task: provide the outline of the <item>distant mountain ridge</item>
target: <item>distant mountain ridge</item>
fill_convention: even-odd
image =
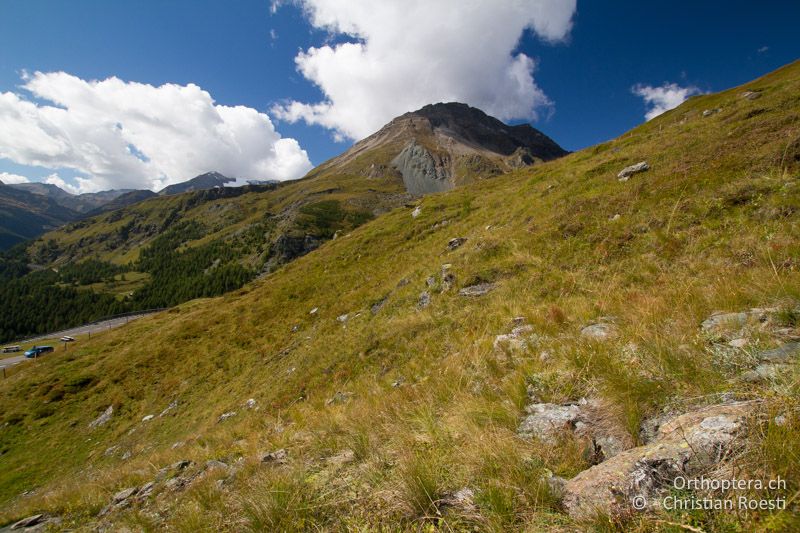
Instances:
[[[133,191],[133,189],[119,189],[103,191],[91,193],[84,193],[75,195],[68,192],[53,184],[36,182],[13,184],[10,187],[51,198],[59,204],[78,213],[87,213],[100,207],[126,193]]]

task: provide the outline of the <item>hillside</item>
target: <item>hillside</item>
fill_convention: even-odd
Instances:
[[[800,483],[797,340],[800,335],[800,226],[800,62],[720,94],[699,96],[612,141],[444,193],[395,204],[399,181],[364,180],[364,174],[315,174],[266,194],[244,193],[235,204],[223,198],[203,203],[202,213],[228,213],[209,222],[222,236],[306,197],[349,205],[380,190],[390,210],[244,287],[219,298],[195,300],[91,339],[80,339],[71,349],[17,368],[0,386],[0,525],[37,513],[58,528],[200,531],[398,530],[419,531],[794,531],[800,527],[797,498]],[[785,498],[786,509],[767,511],[666,510],[656,504],[679,473],[724,478],[785,479],[785,490],[772,492],[751,487],[735,496]],[[162,206],[185,209],[192,195],[145,200],[137,228]],[[57,234],[63,252],[87,227]],[[649,510],[635,512],[626,498],[642,493]],[[618,178],[622,169],[644,161],[649,170]],[[118,225],[128,225],[134,212],[123,210]],[[112,250],[103,257],[120,261]]]
[[[360,166],[366,158],[382,168],[390,168],[401,158],[405,169],[415,173],[416,164],[435,153],[424,151],[405,159],[409,146],[421,147],[436,139],[436,157],[455,165],[433,181],[446,188],[475,179],[465,169],[486,168],[486,177],[565,154],[555,143],[529,126],[507,126],[477,110],[461,104],[436,104],[398,118],[368,140],[368,148],[361,143],[300,181],[225,187],[233,180],[214,171],[166,188],[158,194],[125,193],[85,218],[44,235],[27,248],[27,258],[14,260],[58,270],[70,267],[70,277],[35,272],[15,281],[15,286],[0,287],[0,298],[9,303],[0,313],[0,342],[45,331],[45,324],[75,325],[86,313],[69,314],[76,322],[63,324],[64,314],[55,315],[55,303],[67,299],[66,288],[97,293],[96,317],[113,307],[128,311],[166,307],[199,297],[216,296],[235,289],[319,247],[322,243],[414,198],[409,190],[426,181],[424,173],[411,178],[398,170],[363,173]],[[25,314],[13,311],[33,299],[47,303]],[[88,272],[76,274],[86,262]],[[410,120],[418,126],[407,127]]]
[[[67,222],[75,219],[79,216],[76,212],[64,207],[49,197],[38,195],[0,183],[0,251],[23,241],[34,238]]]

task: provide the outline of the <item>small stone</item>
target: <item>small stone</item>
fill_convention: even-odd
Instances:
[[[221,461],[217,460],[208,460],[205,464],[205,468],[208,470],[220,469],[227,470],[229,465]]]
[[[786,426],[788,423],[788,418],[783,414],[776,416],[773,421],[776,426],[782,427]]]
[[[328,458],[327,461],[330,464],[335,465],[339,465],[349,463],[354,461],[355,455],[353,451],[349,449],[346,449],[335,455]]]
[[[620,219],[621,217],[621,215],[619,214],[615,214],[609,219],[612,221],[616,221]]]
[[[23,519],[13,524],[10,529],[14,530],[17,529],[23,529],[32,527],[37,525],[41,523],[44,519],[44,514],[36,514]]]
[[[387,301],[387,297],[385,297],[376,302],[371,306],[370,310],[373,315],[377,315],[383,307]]]
[[[736,312],[732,313],[722,312],[715,312],[701,323],[701,329],[708,332],[714,332],[728,328],[738,328],[743,326],[747,322],[748,314],[744,312]]]
[[[429,292],[427,291],[423,291],[419,296],[417,307],[421,309],[426,307],[430,304],[431,300],[431,297]]]
[[[702,116],[705,117],[709,117],[715,114],[720,112],[722,110],[719,108],[715,108],[711,109],[707,109],[703,111]]]
[[[170,465],[170,468],[175,471],[181,471],[187,468],[193,464],[191,460],[180,460]]]
[[[108,448],[107,448],[104,453],[104,456],[110,456],[114,454],[118,448],[118,446],[112,446]]]
[[[605,340],[615,336],[617,333],[616,326],[609,323],[600,322],[595,324],[588,325],[581,329],[581,335],[587,338],[597,340]]]
[[[177,408],[178,404],[177,400],[173,400],[159,415],[159,419],[160,418],[164,416],[171,411]]]
[[[466,238],[462,237],[455,237],[457,238],[453,238],[448,241],[448,250],[452,251],[458,248],[464,244],[467,240]]]
[[[421,206],[417,206],[412,212],[411,214],[412,218],[417,218],[421,213]]]
[[[636,164],[627,167],[620,171],[617,176],[619,181],[626,181],[635,174],[639,173],[644,172],[650,169],[649,165],[645,160]]]
[[[346,313],[341,315],[340,314],[337,318],[337,321],[344,324],[345,323],[348,321],[349,316],[350,315]]]
[[[761,92],[759,91],[747,91],[742,94],[742,97],[748,100],[753,100],[757,99],[761,97]]]
[[[750,383],[760,383],[768,381],[773,381],[779,378],[782,373],[788,368],[789,365],[765,363],[759,365],[753,370],[743,373],[740,378],[743,381]]]
[[[102,426],[110,420],[112,416],[114,411],[113,406],[109,406],[100,416],[89,424],[89,428],[94,428]]]
[[[453,493],[444,495],[438,502],[441,507],[457,507],[464,511],[471,511],[475,509],[474,500],[474,490],[465,487]]]
[[[275,451],[267,453],[262,455],[260,459],[262,463],[277,464],[285,464],[288,460],[288,452],[284,449],[280,449]]]
[[[524,418],[518,429],[518,434],[524,438],[534,437],[546,443],[554,444],[562,431],[573,429],[576,422],[579,418],[580,408],[576,405],[561,405],[549,403],[531,404],[525,410],[530,414]]]
[[[742,348],[748,344],[748,339],[744,338],[738,338],[732,340],[728,342],[728,345],[734,348]]]
[[[352,397],[352,393],[346,392],[336,392],[334,396],[326,401],[325,404],[326,406],[330,405],[346,403],[344,402],[348,401]]]
[[[226,412],[220,415],[218,419],[218,422],[222,422],[237,415],[237,411],[229,411],[231,412]]]
[[[314,307],[314,308],[310,310],[309,314],[312,315],[313,315],[317,314],[318,310],[318,307]]]
[[[496,288],[496,285],[493,283],[481,283],[463,288],[459,291],[459,295],[463,297],[477,297],[482,296],[490,292]]]
[[[143,499],[149,496],[154,491],[155,483],[151,481],[143,485],[139,490],[137,496],[138,499]]]
[[[112,499],[114,504],[119,504],[123,502],[138,492],[138,487],[131,487],[133,488],[128,488],[120,491],[115,494]]]
[[[126,460],[130,459],[132,457],[132,453],[130,450],[126,450],[121,457],[121,459],[125,461]]]
[[[147,415],[142,418],[142,422],[147,422],[155,418],[155,415],[151,414],[149,415]]]
[[[436,285],[436,281],[435,277],[431,276],[426,279],[426,286],[430,288],[434,287]]]
[[[248,409],[252,409],[256,408],[257,404],[256,400],[253,398],[249,398],[245,403],[245,407]]]

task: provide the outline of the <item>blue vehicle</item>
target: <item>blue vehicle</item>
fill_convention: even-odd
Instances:
[[[34,346],[29,350],[24,353],[25,358],[35,358],[45,353],[49,353],[54,351],[54,348],[51,346]]]

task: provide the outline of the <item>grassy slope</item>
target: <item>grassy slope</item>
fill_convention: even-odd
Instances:
[[[800,110],[800,64],[794,64],[742,88],[697,98],[617,139],[553,162],[420,201],[422,215],[412,219],[409,209],[397,209],[239,291],[217,299],[195,301],[96,338],[66,355],[42,360],[0,383],[0,471],[0,523],[40,509],[60,513],[79,524],[91,518],[116,490],[152,479],[156,470],[174,460],[245,457],[244,466],[229,488],[218,488],[212,475],[185,492],[160,498],[161,518],[133,509],[113,518],[136,527],[184,530],[260,528],[361,527],[381,521],[413,530],[432,512],[426,500],[466,485],[478,490],[478,510],[469,516],[445,511],[445,526],[472,523],[486,529],[537,529],[569,524],[540,480],[545,468],[568,478],[587,466],[577,443],[568,441],[555,450],[514,437],[529,383],[537,386],[545,400],[558,401],[596,394],[610,403],[618,423],[636,437],[639,420],[665,406],[728,391],[766,396],[768,412],[794,402],[797,371],[784,387],[767,390],[733,381],[741,367],[714,359],[696,325],[713,310],[772,304],[798,298]],[[765,423],[754,436],[746,469],[765,478],[781,473],[793,494],[799,489],[798,414],[790,410],[788,427]],[[728,516],[711,514],[660,516],[667,522],[691,522],[710,529],[788,526],[791,514]],[[515,316],[525,316],[540,336],[535,351],[496,353],[491,344]],[[606,345],[586,344],[577,335],[581,326],[603,314],[617,316],[621,337]],[[417,310],[417,297],[444,262],[452,265],[457,287],[434,295],[429,308]],[[289,449],[290,466],[278,469],[261,468],[253,459],[257,450]],[[477,281],[496,281],[498,289],[480,299],[466,300],[455,291]],[[615,177],[622,167],[646,159],[653,169],[622,184]],[[117,412],[111,423],[90,433],[85,427],[111,403]],[[345,448],[355,451],[356,461],[340,467],[325,460]],[[662,521],[636,520],[618,527],[672,530]],[[146,425],[138,420],[163,409],[175,398],[179,409]],[[112,444],[134,453],[128,461],[102,454]],[[325,405],[337,391],[354,393],[345,404]],[[449,238],[468,237],[461,249],[447,252]],[[740,97],[745,88],[764,91],[753,102]],[[246,411],[241,405],[251,396],[259,401],[259,411]],[[216,423],[221,412],[240,412],[225,423]],[[716,106],[723,111],[705,119],[700,113]],[[369,308],[385,297],[385,304],[375,316]],[[633,341],[640,349],[635,355],[623,348]],[[31,487],[39,490],[35,497],[18,496]],[[554,355],[544,363],[538,355],[541,349]],[[349,312],[345,326],[335,318]]]
[[[60,264],[92,257],[118,264],[126,264],[138,258],[140,250],[159,235],[160,231],[142,232],[131,231],[127,238],[119,238],[119,231],[127,226],[160,228],[170,213],[178,213],[181,221],[199,221],[206,229],[203,236],[188,245],[198,245],[231,236],[263,221],[266,213],[278,214],[291,207],[294,203],[318,200],[339,200],[351,208],[383,210],[393,206],[390,196],[402,193],[402,184],[372,180],[353,175],[322,175],[285,184],[273,191],[248,193],[240,196],[214,200],[187,207],[194,193],[153,198],[116,211],[102,214],[87,220],[72,224],[46,234],[31,245],[28,252],[35,261]]]

